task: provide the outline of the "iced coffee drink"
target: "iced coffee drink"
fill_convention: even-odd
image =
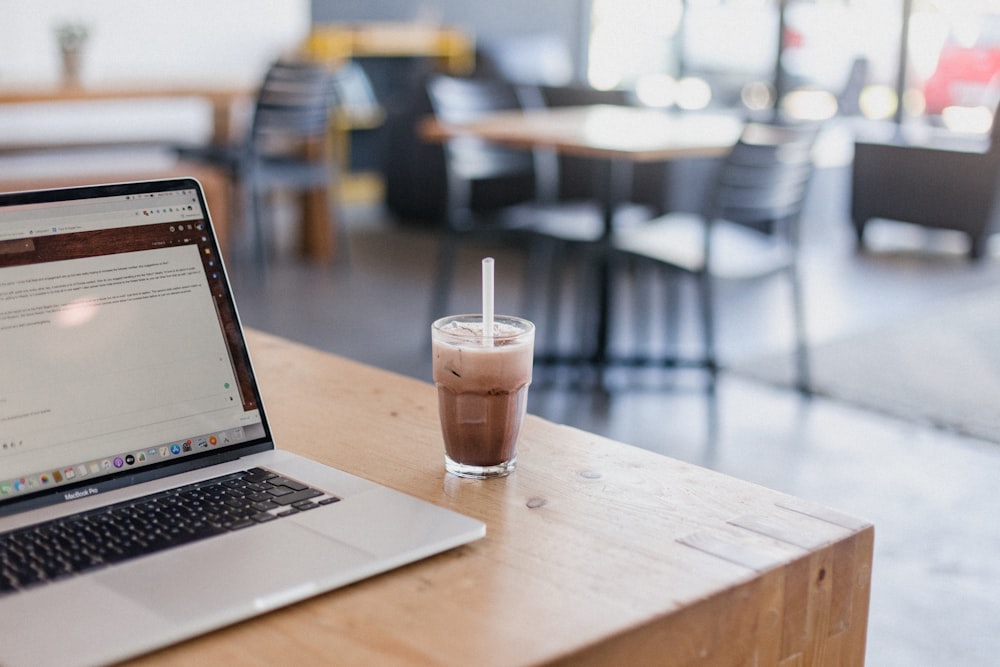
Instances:
[[[517,439],[526,410],[528,388],[532,377],[534,326],[528,320],[506,316],[495,316],[492,340],[484,334],[482,315],[459,315],[440,319],[432,324],[433,376],[438,390],[440,419],[445,446],[446,470],[460,476],[479,478],[497,477],[509,474],[515,468]]]

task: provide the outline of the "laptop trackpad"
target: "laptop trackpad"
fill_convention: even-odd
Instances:
[[[233,621],[249,612],[260,613],[355,580],[373,559],[372,555],[289,522],[279,520],[272,523],[174,549],[100,573],[97,577],[99,583],[160,614],[176,621],[189,621],[198,616],[232,616]]]

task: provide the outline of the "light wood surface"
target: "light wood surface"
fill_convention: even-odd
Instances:
[[[510,477],[483,482],[445,475],[433,386],[254,332],[249,339],[278,445],[485,521],[488,535],[478,542],[145,657],[143,665],[223,664],[524,665],[862,665],[864,660],[874,530],[870,524],[814,504],[578,430],[528,416],[520,446],[518,470]]]
[[[209,86],[197,86],[163,83],[120,82],[88,85],[38,84],[0,84],[0,104],[47,103],[141,99],[178,98],[199,98],[208,100],[212,104],[213,132],[213,141],[221,144],[230,140],[232,129],[232,117],[234,106],[251,98],[255,90],[250,87],[235,87],[231,85]]]
[[[442,141],[459,136],[469,135],[514,148],[550,147],[562,153],[594,158],[610,158],[641,162],[672,160],[684,157],[712,157],[726,154],[738,138],[742,127],[741,119],[730,114],[706,113],[673,113],[651,109],[609,105],[592,105],[492,113],[477,120],[458,124],[443,123],[432,117],[422,119],[418,130],[421,137],[428,141]]]

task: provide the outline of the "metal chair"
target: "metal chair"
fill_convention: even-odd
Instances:
[[[697,288],[704,358],[698,363],[710,372],[710,389],[713,393],[718,364],[715,347],[714,314],[714,283],[719,280],[755,279],[781,274],[789,280],[795,332],[796,386],[805,393],[809,388],[809,369],[801,289],[798,268],[798,224],[814,167],[811,153],[818,129],[815,125],[801,126],[749,123],[721,166],[701,215],[669,214],[617,234],[612,242],[619,255],[633,263],[645,263],[665,270],[668,278],[692,279]],[[676,316],[676,306],[672,300],[667,311]]]
[[[337,209],[336,195],[333,189],[337,176],[328,141],[329,125],[337,103],[334,85],[334,74],[319,65],[293,62],[277,62],[270,67],[259,92],[243,159],[242,169],[251,204],[256,256],[260,263],[266,261],[269,212],[267,198],[271,193],[282,190],[302,193],[319,192],[327,205],[328,222],[341,226],[342,218]],[[346,248],[346,236],[341,228],[338,235],[341,248]]]
[[[513,243],[528,251],[526,294],[529,303],[534,295],[530,285],[547,284],[549,323],[545,330],[554,332],[558,298],[559,271],[568,251],[600,239],[603,230],[599,209],[591,203],[558,202],[558,163],[556,155],[552,152],[502,149],[472,137],[459,137],[446,142],[444,146],[446,188],[444,224],[437,274],[431,306],[432,318],[447,313],[457,253],[463,244],[486,241]],[[544,104],[536,89],[521,87],[494,79],[468,78],[435,75],[428,80],[426,90],[434,115],[448,123],[469,122],[491,112],[520,109]]]
[[[185,157],[205,160],[228,169],[238,194],[242,223],[252,232],[253,255],[260,266],[266,264],[271,240],[269,196],[280,190],[302,194],[313,193],[325,203],[330,221],[339,225],[341,221],[333,189],[337,179],[337,170],[330,154],[328,138],[329,124],[337,102],[334,83],[336,74],[316,64],[278,60],[270,66],[258,91],[249,130],[241,142],[231,146],[181,149]],[[340,245],[343,249],[347,238],[340,229]]]

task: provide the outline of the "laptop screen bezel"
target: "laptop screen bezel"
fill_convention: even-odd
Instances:
[[[223,287],[223,306],[229,309],[233,324],[228,332],[220,319],[220,327],[234,357],[247,376],[243,379],[257,406],[263,436],[230,445],[223,449],[212,449],[175,459],[168,459],[137,468],[125,468],[98,478],[85,478],[21,496],[15,494],[0,498],[0,517],[61,503],[69,503],[77,499],[213,465],[274,448],[271,431],[264,408],[236,302],[231,287],[224,259],[202,186],[196,178],[172,178],[155,180],[113,183],[53,189],[0,193],[0,207],[92,200],[108,197],[151,194],[181,190],[192,190],[196,193],[205,225],[207,243],[218,260],[219,286]]]

